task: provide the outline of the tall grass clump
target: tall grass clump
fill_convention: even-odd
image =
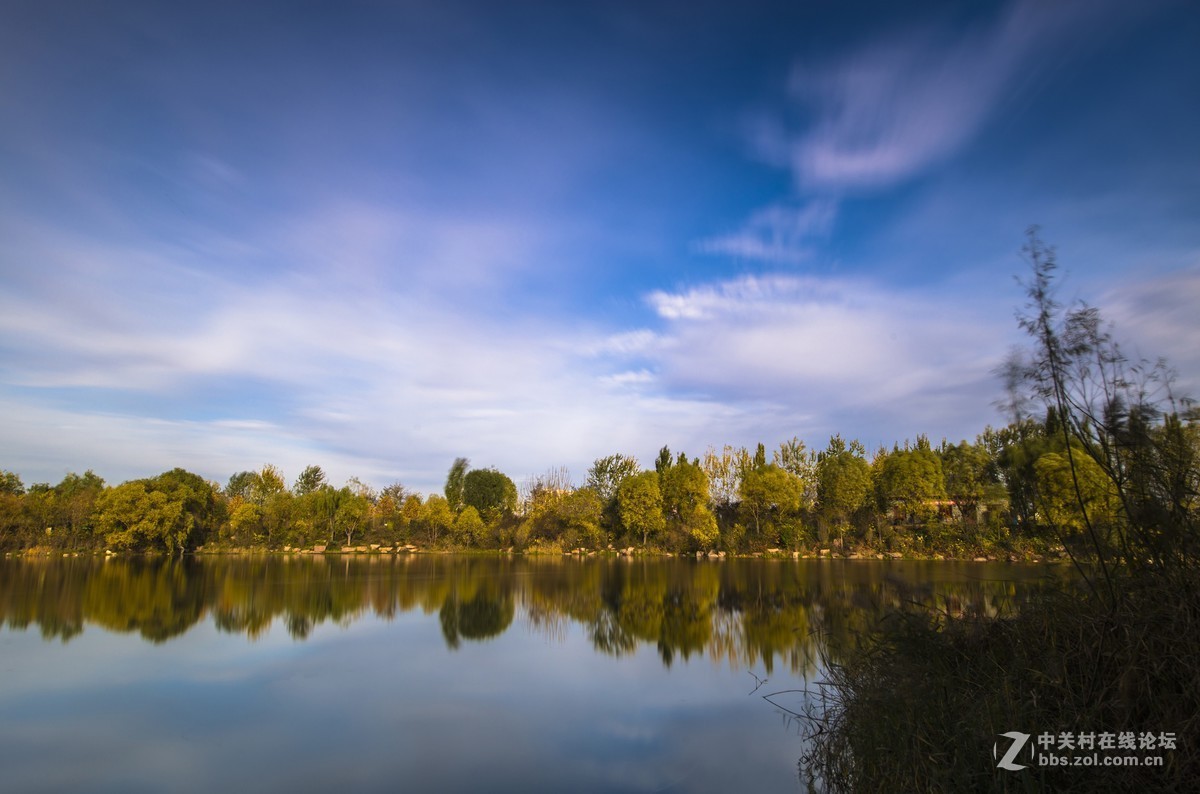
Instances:
[[[1050,588],[1015,613],[998,617],[957,617],[915,606],[892,612],[853,648],[827,651],[827,676],[810,715],[809,750],[800,767],[813,786],[833,791],[1193,791],[1200,782],[1200,432],[1192,403],[1171,393],[1172,375],[1164,363],[1128,362],[1092,307],[1063,308],[1054,297],[1055,256],[1032,229],[1025,250],[1034,273],[1025,286],[1029,301],[1018,320],[1034,341],[1031,351],[1009,362],[1015,384],[1047,410],[1047,426],[1060,433],[1074,498],[1072,529],[1051,526],[1070,553],[1078,573],[1073,582]],[[1137,749],[1061,747],[1060,735],[1137,736]],[[997,764],[1011,744],[1010,731],[1031,735],[1011,771]],[[1046,766],[1034,757],[1038,750],[1066,759]],[[1101,471],[1105,499],[1096,500],[1096,470]],[[1139,765],[1107,765],[1125,756],[1139,758]],[[1139,745],[1147,734],[1154,736],[1155,748]],[[1161,758],[1162,765],[1146,766],[1151,755]]]
[[[1200,771],[1200,590],[1194,588],[1182,593],[1142,579],[1129,579],[1116,609],[1089,592],[1054,589],[1009,618],[950,618],[916,608],[887,615],[874,633],[829,669],[816,714],[804,771],[833,791],[1195,791]],[[1018,772],[997,769],[996,756],[1008,747],[1001,734],[1017,730],[1031,735],[1094,732],[1173,733],[1177,749],[1162,751],[1163,767],[1041,767],[1030,764],[1028,751],[1018,761],[1029,766]],[[1150,753],[1105,751],[1101,755],[1143,755]]]

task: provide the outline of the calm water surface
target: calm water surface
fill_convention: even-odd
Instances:
[[[130,560],[0,560],[0,766],[6,791],[483,791],[778,792],[802,790],[796,765],[804,750],[796,713],[804,711],[804,686],[819,679],[822,648],[835,658],[885,605],[917,597],[956,612],[1004,608],[1036,590],[1046,568],[942,562],[591,560],[413,556]]]

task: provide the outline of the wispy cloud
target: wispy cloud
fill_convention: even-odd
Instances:
[[[1087,11],[1080,4],[1064,3],[1051,7],[1028,0],[1020,0],[1004,7],[996,18],[963,33],[925,25],[890,34],[856,50],[825,62],[796,64],[789,79],[790,110],[802,111],[790,122],[783,121],[784,115],[759,115],[748,124],[751,144],[766,161],[791,172],[798,197],[773,203],[754,212],[739,230],[700,241],[697,247],[703,252],[774,264],[798,264],[810,260],[833,229],[841,201],[849,194],[889,187],[920,174],[961,151],[1000,108],[1011,87],[1024,72],[1035,70],[1048,45],[1072,34],[1071,24],[1079,22]]]
[[[680,292],[654,291],[647,296],[647,301],[661,317],[670,320],[702,320],[739,315],[760,316],[765,311],[772,314],[781,308],[789,310],[800,304],[834,300],[840,301],[846,285],[810,277],[799,277],[775,274],[760,277],[750,276],[693,287]]]
[[[807,260],[813,254],[814,244],[829,233],[837,213],[836,201],[828,200],[815,200],[799,206],[776,204],[758,210],[735,232],[701,241],[697,247],[704,253],[723,254],[739,258],[776,263],[798,263]]]
[[[509,278],[533,268],[539,261],[539,252],[554,234],[545,222],[494,210],[486,213],[440,211],[404,206],[387,206],[359,200],[329,200],[264,233],[265,242],[296,269],[324,276],[335,282],[353,281],[372,289],[384,288],[404,292],[456,293],[463,300],[480,291],[492,293]]]
[[[583,43],[575,16],[561,38],[524,23],[481,22],[467,7],[438,12],[430,24],[351,26],[313,50],[308,17],[261,17],[196,38],[191,15],[150,14],[160,47],[133,47],[127,22],[62,27],[51,13],[40,37],[14,27],[1,106],[16,112],[0,133],[6,178],[0,200],[0,447],[26,479],[61,476],[62,466],[95,467],[112,480],[182,464],[215,478],[273,461],[291,475],[318,462],[337,479],[352,475],[435,490],[458,454],[519,476],[562,463],[580,475],[595,456],[621,451],[648,461],[663,443],[697,454],[707,445],[842,433],[888,442],[915,432],[973,434],[995,395],[990,366],[1009,346],[1012,300],[989,293],[1015,269],[1021,227],[1060,222],[1047,205],[1068,205],[1095,248],[1113,249],[1161,231],[1146,219],[1169,218],[1172,246],[1194,249],[1194,224],[1176,221],[1194,192],[1185,178],[1164,194],[1158,171],[1182,174],[1179,155],[1147,160],[1141,192],[1113,182],[1111,213],[1051,195],[1036,205],[1048,182],[1091,191],[1064,150],[1091,164],[1104,153],[1055,133],[1062,119],[1036,97],[1038,81],[1080,77],[1058,68],[1088,43],[1134,5],[1113,0],[1016,0],[896,31],[886,14],[868,21],[884,34],[853,53],[822,41],[793,73],[786,107],[754,137],[763,155],[793,178],[794,190],[765,195],[762,174],[724,160],[707,124],[743,101],[731,95],[775,79],[794,51],[742,49],[752,33],[730,37],[727,60],[666,24],[654,34],[672,47],[637,48],[598,25]],[[1010,142],[990,135],[987,167],[957,171],[919,197],[925,208],[912,211],[910,191],[887,191],[966,151],[1016,98],[1038,113],[1043,158],[1064,161],[1050,178]],[[1191,284],[1163,279],[1128,291],[1114,317],[1149,317],[1147,350],[1160,339],[1186,339]],[[1164,74],[1174,50],[1113,86],[1115,100]],[[841,7],[812,15],[815,42],[846,28]],[[1088,100],[1086,121],[1108,113],[1134,141],[1154,124],[1128,126],[1100,100]],[[799,263],[824,273],[834,254],[844,278],[798,277]],[[701,26],[716,31],[740,12],[722,9]],[[120,55],[113,69],[90,69],[99,53]],[[1098,72],[1083,76],[1098,97],[1110,88]],[[772,47],[795,47],[795,40],[772,29]],[[923,286],[896,290],[874,272]],[[1194,112],[1171,126],[1185,140]],[[675,74],[705,88],[679,92]],[[1187,109],[1183,88],[1161,92]],[[871,192],[871,207],[853,206],[854,195]],[[1025,163],[1023,181],[1010,178],[1013,161]],[[752,202],[729,215],[730,196]]]
[[[293,235],[272,231],[245,245],[244,269],[231,260],[209,269],[189,251],[148,243],[137,249],[13,227],[8,257],[41,263],[36,271],[13,268],[0,302],[0,335],[6,374],[0,394],[9,421],[0,427],[0,445],[16,457],[5,463],[31,477],[56,477],[61,460],[117,480],[182,465],[217,479],[272,461],[292,477],[307,463],[321,463],[336,481],[355,474],[379,484],[400,478],[412,487],[435,491],[453,457],[466,454],[478,465],[495,465],[517,477],[563,463],[581,474],[594,457],[621,450],[647,460],[663,442],[698,451],[756,427],[758,416],[739,406],[667,390],[652,366],[664,341],[649,329],[619,330],[607,337],[575,329],[553,315],[499,316],[487,309],[507,264],[537,254],[528,234],[500,235],[476,250],[441,246],[453,223],[443,216],[423,237],[415,225],[394,236],[385,210],[361,208],[350,214],[336,212]],[[455,276],[478,269],[491,277],[468,286]],[[289,264],[265,268],[250,265],[264,258]]]
[[[1200,304],[1200,252],[1192,252],[1192,265],[1176,272],[1148,274],[1122,284],[1101,297],[1097,304],[1103,317],[1112,321],[1116,338],[1125,345],[1124,353],[1132,360],[1165,358],[1178,377],[1175,387],[1177,395],[1200,399],[1200,321],[1197,317],[1197,308]]]
[[[822,417],[813,432],[878,433],[885,417],[898,417],[916,432],[968,433],[967,425],[979,421],[979,406],[990,404],[995,386],[990,371],[1002,356],[1011,335],[1007,315],[993,325],[968,302],[928,292],[921,295],[892,289],[870,280],[826,279],[780,275],[746,277],[701,285],[675,292],[656,291],[646,299],[665,323],[651,356],[658,386],[668,392],[688,393],[742,405],[763,400],[782,415]],[[839,417],[848,425],[834,426]]]
[[[913,29],[902,35],[892,35],[828,64],[797,64],[790,82],[791,97],[806,111],[804,129],[797,134],[778,122],[760,120],[753,137],[762,156],[792,169],[797,185],[804,190],[842,190],[887,186],[904,180],[957,153],[998,109],[1007,89],[1026,71],[1036,70],[1049,49],[1061,50],[1091,27],[1090,21],[1111,14],[1110,3],[1045,3],[1022,0],[1008,4],[993,22],[957,36],[937,29]]]
[[[438,488],[451,459],[461,454],[521,477],[560,463],[581,474],[596,456],[622,451],[646,460],[664,443],[697,454],[710,444],[774,442],[784,427],[817,443],[829,432],[880,434],[884,415],[903,416],[916,433],[977,423],[964,406],[987,405],[989,333],[964,312],[865,282],[773,275],[724,280],[645,295],[658,327],[613,328],[609,334],[577,329],[555,316],[496,317],[455,287],[456,279],[388,269],[398,250],[367,211],[354,223],[332,220],[328,228],[357,229],[314,244],[312,233],[250,246],[254,257],[309,251],[295,266],[244,276],[231,266],[211,273],[173,249],[128,250],[25,235],[21,250],[47,268],[10,279],[0,310],[8,386],[0,394],[10,421],[0,428],[0,445],[26,457],[8,464],[28,473],[67,459],[116,480],[182,464],[218,479],[272,461],[292,477],[307,463],[320,463],[336,479],[357,475],[381,485],[396,478],[425,491]],[[505,251],[494,245],[478,255],[501,261],[530,254],[523,234]],[[437,251],[438,229],[421,241],[425,250]]]

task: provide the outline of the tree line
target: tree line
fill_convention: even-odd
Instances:
[[[650,468],[629,455],[616,453],[595,460],[578,486],[561,467],[529,479],[520,490],[509,476],[493,468],[473,468],[465,457],[452,462],[441,494],[421,495],[396,482],[379,491],[355,478],[338,488],[318,465],[308,466],[290,483],[276,466],[235,473],[224,486],[181,468],[111,486],[92,471],[26,487],[17,474],[0,470],[0,547],[5,550],[187,552],[202,549],[291,548],[417,545],[424,548],[543,550],[636,548],[681,553],[721,551],[736,555],[770,550],[809,551],[824,548],[866,552],[937,553],[961,556],[992,552],[1040,553],[1117,519],[1119,494],[1103,471],[1068,446],[1053,409],[1040,419],[1022,417],[999,429],[989,427],[972,442],[931,444],[926,436],[869,454],[862,443],[835,434],[821,450],[811,450],[797,437],[768,448],[710,448],[697,458],[663,447]],[[1200,444],[1194,411],[1169,430],[1183,435],[1194,454]]]
[[[1019,324],[1035,340],[1033,351],[1015,352],[1005,367],[1011,422],[998,430],[988,426],[973,442],[932,444],[926,436],[869,454],[860,441],[835,435],[818,451],[795,437],[773,448],[710,448],[697,458],[662,447],[651,468],[618,452],[594,460],[580,486],[560,467],[530,479],[520,491],[509,476],[493,468],[473,468],[465,456],[452,461],[442,493],[422,496],[396,482],[378,491],[355,478],[337,488],[318,465],[307,466],[290,485],[275,465],[234,474],[223,487],[181,468],[110,487],[92,471],[26,487],[16,473],[0,470],[0,549],[156,551],[174,554],[199,549],[354,547],[363,545],[540,551],[637,547],[674,553],[832,550],[955,555],[1061,551],[1137,568],[1190,570],[1200,557],[1200,536],[1194,531],[1200,502],[1200,414],[1195,403],[1172,392],[1173,373],[1164,361],[1128,363],[1094,307],[1063,308],[1054,298],[1054,254],[1031,229],[1025,252],[1033,270]]]

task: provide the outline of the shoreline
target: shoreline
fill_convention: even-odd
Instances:
[[[781,561],[800,560],[960,562],[1026,564],[1070,564],[1070,559],[1065,551],[1053,551],[1047,554],[983,554],[956,555],[939,552],[921,554],[859,550],[847,552],[827,548],[799,551],[773,549],[757,552],[733,554],[718,552],[677,553],[653,549],[577,549],[565,551],[550,549],[512,549],[423,548],[410,544],[392,547],[377,545],[334,549],[322,547],[270,549],[265,547],[200,548],[172,556],[162,552],[137,552],[105,550],[59,550],[40,547],[4,552],[5,559],[32,559],[98,557],[108,558],[219,557],[260,556],[307,557],[325,556],[366,558],[452,555],[481,557],[514,556],[549,559],[556,558],[586,559],[595,558],[620,559],[690,559],[712,561],[762,559]]]

